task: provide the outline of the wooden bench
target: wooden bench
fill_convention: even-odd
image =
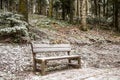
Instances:
[[[70,55],[71,48],[70,44],[43,44],[35,43],[31,43],[32,50],[33,56],[33,63],[34,63],[33,67],[34,71],[38,70],[36,68],[36,64],[39,63],[40,65],[41,71],[41,75],[45,75],[46,73],[45,69],[47,68],[47,62],[51,60],[55,60],[66,59],[68,60],[68,65],[69,63],[72,67],[73,65],[72,64],[72,60],[78,61],[77,62],[77,64],[75,65],[74,63],[74,65],[78,67],[76,68],[78,68],[82,67],[79,65],[81,64],[80,60],[80,56],[78,55]],[[41,53],[45,52],[43,53],[48,52],[67,52],[68,55],[64,56],[60,56],[54,57],[53,56],[49,57],[36,58],[36,55],[37,53]]]

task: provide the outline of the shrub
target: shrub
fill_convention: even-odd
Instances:
[[[9,12],[1,12],[0,15],[0,37],[3,37],[8,36],[10,39],[12,36],[13,41],[17,42],[22,41],[23,37],[29,37],[28,30],[27,28],[28,24],[24,21],[22,20],[23,16],[18,14],[16,14]]]

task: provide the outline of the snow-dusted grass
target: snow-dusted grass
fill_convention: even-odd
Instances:
[[[50,30],[56,30],[56,26],[55,28],[54,26],[56,23],[57,27],[69,27],[67,26],[72,25],[67,22],[62,20],[58,20],[51,18],[45,17],[41,15],[34,15],[36,16],[31,16],[30,19],[31,23],[30,21],[31,25],[32,25],[40,28],[48,28]],[[33,25],[33,24],[34,24],[35,25]]]

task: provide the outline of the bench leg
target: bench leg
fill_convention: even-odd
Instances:
[[[36,62],[34,58],[33,63],[33,68],[34,72],[37,70],[36,66]]]
[[[81,68],[81,60],[82,59],[78,58],[78,68]]]
[[[44,61],[42,61],[41,66],[41,75],[45,75],[46,73],[45,74],[46,62]]]
[[[71,59],[68,59],[68,62],[71,63]]]

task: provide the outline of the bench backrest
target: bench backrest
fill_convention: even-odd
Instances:
[[[32,43],[32,49],[33,53],[37,53],[46,52],[58,52],[62,51],[67,52],[71,51],[71,47],[70,44],[41,44],[37,43],[39,44],[35,43],[36,44]]]

